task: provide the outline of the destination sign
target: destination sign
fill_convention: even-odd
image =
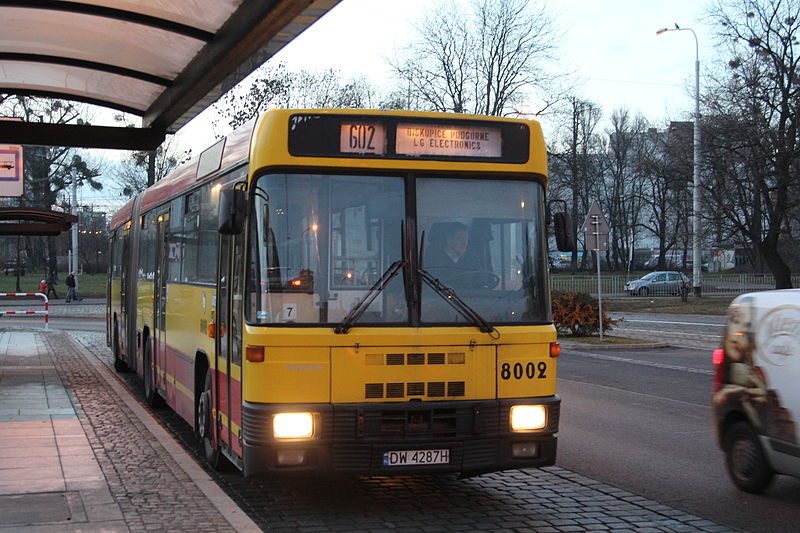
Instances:
[[[396,128],[396,145],[395,150],[397,154],[412,155],[475,157],[497,158],[502,156],[502,135],[499,127],[442,125],[437,124],[399,123]]]
[[[382,123],[374,122],[372,123],[342,123],[340,127],[340,150],[343,153],[372,154],[384,155],[386,152],[386,139],[385,128]]]

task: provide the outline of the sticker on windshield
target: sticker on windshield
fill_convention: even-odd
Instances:
[[[297,307],[296,303],[284,303],[282,313],[282,318],[284,322],[289,322],[296,321],[297,313]]]

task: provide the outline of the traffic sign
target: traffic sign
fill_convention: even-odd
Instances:
[[[21,145],[4,145],[0,144],[0,196],[21,196],[23,192],[23,150]]]
[[[610,231],[610,227],[603,214],[597,201],[598,200],[594,200],[583,223],[582,232],[592,232],[596,231],[602,234],[608,234]]]
[[[610,227],[603,214],[596,199],[592,204],[582,226],[582,230],[587,248],[591,250],[608,250],[608,235],[610,231]]]

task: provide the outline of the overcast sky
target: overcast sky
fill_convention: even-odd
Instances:
[[[709,26],[704,23],[706,0],[569,0],[564,2],[548,2],[565,38],[557,52],[565,70],[575,72],[579,95],[599,103],[607,117],[616,108],[626,106],[633,111],[639,111],[656,124],[669,120],[688,120],[693,108],[695,41],[690,31],[670,32],[656,37],[656,29],[678,25],[695,30],[700,44],[701,70],[714,60],[714,37]],[[284,60],[292,71],[304,68],[312,70],[337,69],[346,77],[363,74],[376,85],[387,87],[393,82],[386,59],[416,36],[412,25],[431,7],[441,3],[453,4],[453,0],[343,0],[337,6],[270,60],[273,64]],[[206,145],[214,141],[203,117],[185,128],[184,136]],[[547,118],[542,118],[547,133]]]

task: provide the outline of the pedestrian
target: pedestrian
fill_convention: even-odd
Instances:
[[[82,301],[83,298],[78,295],[75,276],[75,272],[71,272],[65,280],[65,284],[67,285],[67,294],[65,300],[66,304],[73,300]]]
[[[57,277],[55,273],[52,273],[47,280],[47,285],[46,296],[50,297],[51,293],[53,298],[58,299],[59,297],[56,291],[55,287],[57,284]]]

